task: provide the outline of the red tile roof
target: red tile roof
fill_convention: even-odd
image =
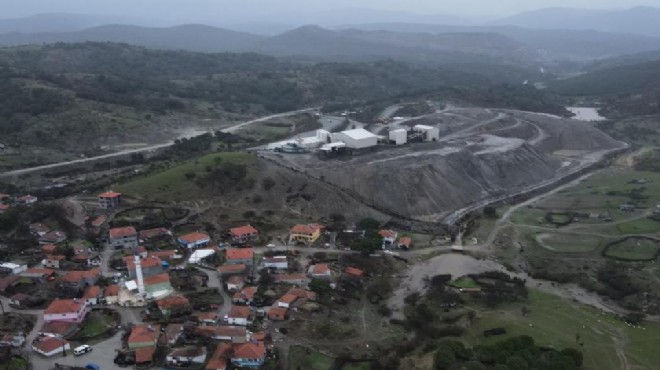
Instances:
[[[399,245],[403,245],[409,248],[412,246],[412,239],[409,237],[403,237],[399,239],[398,243]]]
[[[261,359],[265,358],[266,354],[266,350],[263,342],[259,342],[255,343],[248,343],[236,344],[234,347],[234,353],[232,358],[249,359]]]
[[[170,281],[169,276],[166,272],[162,274],[156,275],[145,278],[144,279],[144,284],[147,285],[152,285],[159,284],[167,282],[168,284]]]
[[[246,225],[244,226],[232,228],[230,230],[231,235],[236,237],[240,237],[253,234],[258,234],[258,230],[253,227],[250,225]]]
[[[230,264],[228,265],[223,265],[218,267],[217,270],[219,273],[224,274],[233,273],[237,273],[245,271],[248,267],[244,264]]]
[[[201,312],[203,313],[198,313],[196,316],[199,322],[200,321],[216,321],[219,319],[219,315],[215,312]]]
[[[83,305],[81,301],[77,299],[54,299],[43,313],[48,314],[56,314],[77,313]]]
[[[170,235],[170,231],[166,228],[155,228],[153,229],[143,230],[139,232],[139,238],[142,239],[148,239],[164,235]]]
[[[200,232],[192,232],[194,233],[187,234],[179,237],[178,239],[184,241],[188,243],[194,243],[205,240],[210,240],[210,236],[208,234]]]
[[[46,258],[46,260],[51,261],[57,261],[64,260],[66,257],[62,255],[47,255]]]
[[[391,230],[380,230],[378,234],[382,237],[384,238],[388,238],[395,239],[397,235],[397,234],[395,231]]]
[[[119,285],[115,284],[114,284],[106,287],[104,293],[105,297],[111,297],[118,296],[119,291],[120,289]]]
[[[346,273],[357,277],[361,277],[364,275],[364,271],[356,268],[354,267],[348,267],[343,271]]]
[[[153,325],[143,324],[141,325],[136,325],[132,328],[131,333],[128,339],[128,343],[133,343],[156,342],[156,341],[160,333],[160,325]]]
[[[62,279],[62,281],[72,283],[79,282],[83,279],[91,279],[96,278],[100,276],[100,268],[95,268],[90,270],[84,271],[70,271],[66,273]]]
[[[294,226],[293,226],[291,230],[292,233],[307,234],[312,234],[316,231],[320,229],[321,229],[321,225],[317,224],[307,224],[309,225],[302,224],[298,224]]]
[[[119,197],[123,194],[111,191],[109,191],[98,195],[99,198],[114,198]]]
[[[174,295],[155,301],[160,309],[168,309],[173,307],[182,306],[189,306],[190,304],[187,298],[181,295]]]
[[[45,322],[39,330],[40,333],[44,333],[53,334],[64,336],[75,328],[77,328],[78,324],[70,322],[50,321],[52,322]]]
[[[239,260],[252,259],[254,255],[254,250],[251,248],[228,248],[226,251],[226,258],[229,260]]]
[[[316,293],[312,291],[295,287],[293,287],[286,293],[288,294],[295,295],[297,298],[302,299],[315,300],[316,298]]]
[[[233,298],[239,300],[251,300],[257,292],[258,288],[256,287],[250,286],[252,287],[246,287],[239,291],[235,293]]]
[[[56,271],[48,268],[31,268],[21,273],[24,274],[34,274],[51,275],[55,274]]]
[[[33,342],[33,347],[41,351],[41,352],[48,353],[54,351],[59,348],[62,349],[65,345],[69,343],[68,341],[55,337],[49,336],[41,339],[37,341]]]
[[[217,346],[213,354],[207,364],[205,370],[212,370],[225,369],[227,365],[227,360],[230,354],[232,349],[232,345],[228,343],[221,343],[217,345]]]
[[[176,255],[176,251],[172,250],[166,250],[162,251],[156,251],[150,252],[148,253],[148,257],[157,257],[162,261],[166,261],[172,258]]]
[[[320,264],[313,265],[312,268],[312,274],[317,275],[326,275],[330,273],[330,269],[328,265],[329,264],[322,263],[318,263]]]
[[[89,286],[85,291],[83,297],[84,298],[96,298],[100,296],[100,286],[94,285],[93,286]]]
[[[268,313],[268,318],[271,320],[285,320],[288,310],[287,308],[275,307],[271,307]]]
[[[193,329],[194,334],[210,337],[210,336],[225,337],[242,337],[246,336],[246,328],[242,326],[198,326]]]
[[[107,220],[107,216],[105,215],[101,215],[97,217],[92,221],[91,220],[91,225],[95,227],[99,227],[103,225]]]
[[[139,363],[143,363],[152,362],[153,360],[154,355],[156,351],[156,347],[142,347],[144,348],[140,348],[136,349],[135,355],[136,363],[141,364]]]
[[[135,228],[131,226],[127,226],[129,227],[124,227],[114,228],[110,229],[109,232],[110,238],[115,239],[121,238],[129,236],[133,236],[137,235],[137,232]]]
[[[140,264],[143,269],[150,268],[158,266],[162,266],[162,261],[158,257],[154,256],[149,256],[146,258],[140,258]],[[123,258],[126,265],[129,270],[136,270],[135,261],[135,256],[128,256]]]
[[[245,306],[232,306],[231,310],[229,311],[228,316],[229,318],[233,318],[240,319],[238,318],[246,319],[250,317],[251,311],[249,307]]]
[[[288,304],[291,304],[297,300],[298,298],[296,295],[287,293],[287,294],[284,295],[277,301],[280,302]]]
[[[54,254],[56,253],[58,248],[56,245],[52,244],[46,244],[41,247],[41,251],[46,254]]]

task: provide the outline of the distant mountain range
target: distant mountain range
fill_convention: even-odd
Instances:
[[[660,9],[651,7],[635,7],[630,9],[616,10],[591,10],[564,8],[549,8],[523,13],[497,20],[492,24],[501,25],[510,25],[528,28],[541,29],[595,30],[605,32],[626,33],[660,37]]]

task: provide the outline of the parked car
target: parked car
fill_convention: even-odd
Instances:
[[[86,353],[91,352],[93,348],[90,346],[85,344],[77,347],[73,349],[74,356],[80,356]]]

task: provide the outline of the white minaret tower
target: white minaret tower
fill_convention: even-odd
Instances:
[[[145,293],[144,283],[143,279],[143,275],[141,267],[141,262],[140,257],[136,255],[134,258],[135,269],[136,279],[139,294],[144,295]]]

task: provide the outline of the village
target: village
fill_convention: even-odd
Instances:
[[[141,229],[128,225],[122,227],[119,215],[131,208],[119,192],[108,191],[99,195],[88,207],[89,214],[75,216],[85,218],[85,237],[75,239],[51,220],[25,225],[37,243],[27,257],[20,256],[0,264],[0,299],[4,311],[33,317],[30,331],[2,333],[11,352],[29,358],[34,368],[47,369],[58,366],[111,368],[121,366],[209,369],[274,367],[285,355],[277,349],[305,339],[297,338],[287,339],[287,323],[302,317],[312,318],[328,304],[346,304],[346,297],[353,297],[364,289],[372,275],[382,276],[383,271],[370,271],[364,261],[374,257],[405,260],[400,254],[413,248],[413,239],[405,233],[379,228],[375,220],[364,220],[339,233],[329,232],[324,225],[317,223],[291,225],[286,235],[266,237],[251,224],[237,225],[213,234],[201,229],[176,234],[166,227]],[[38,203],[17,204],[5,198],[5,202],[24,211]],[[87,352],[94,352],[93,361],[85,358]]]

